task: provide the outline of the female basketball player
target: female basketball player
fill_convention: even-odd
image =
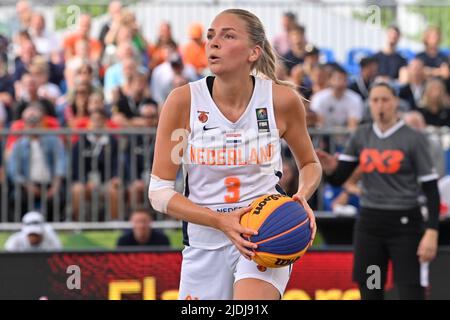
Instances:
[[[437,251],[439,203],[440,202],[437,184],[438,175],[433,167],[425,136],[407,126],[397,116],[398,100],[393,89],[387,83],[377,83],[370,89],[369,104],[374,124],[362,125],[351,138],[343,154],[338,159],[323,151],[316,150],[326,175],[331,183],[341,185],[359,164],[362,175],[361,213],[355,227],[354,248],[354,261],[353,278],[359,285],[362,299],[383,299],[384,289],[389,258],[392,261],[395,281],[400,299],[424,299],[425,295],[423,286],[426,286],[426,275],[420,276],[427,268],[427,263],[434,259]],[[428,218],[425,231],[423,233],[423,221],[418,201],[420,189],[417,180],[421,185],[422,189],[427,198]],[[377,267],[381,272],[381,278],[377,281],[372,276]]]
[[[240,226],[240,217],[249,210],[248,205],[259,196],[271,193],[279,193],[277,185],[281,172],[280,138],[285,139],[295,156],[300,173],[298,192],[292,197],[307,209],[311,224],[313,240],[316,228],[314,216],[306,201],[316,189],[321,179],[321,168],[306,128],[305,111],[299,96],[275,77],[275,57],[258,18],[248,11],[233,9],[220,13],[214,20],[207,33],[208,40],[206,48],[210,70],[214,75],[174,90],[168,98],[163,108],[157,134],[149,197],[154,208],[183,221],[184,242],[179,299],[279,299],[285,289],[290,273],[290,267],[263,270],[250,260],[256,245],[244,239],[241,234],[256,234],[255,231]],[[174,183],[181,159],[186,183],[185,197],[174,191]],[[187,138],[181,136],[184,128],[188,134]],[[265,79],[250,74],[257,74],[270,80]],[[186,145],[180,149],[183,140]]]

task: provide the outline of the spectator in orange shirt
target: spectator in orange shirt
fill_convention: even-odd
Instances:
[[[160,24],[159,29],[158,38],[154,46],[149,46],[148,50],[151,57],[149,68],[152,70],[157,66],[163,63],[167,60],[167,47],[179,48],[177,44],[173,38],[170,23],[165,21]]]
[[[201,24],[196,23],[190,26],[189,33],[190,40],[188,44],[183,48],[182,53],[184,64],[190,64],[195,68],[198,75],[202,75],[207,67],[207,58],[205,48],[205,42],[203,39],[203,28]]]
[[[79,19],[78,28],[76,32],[70,35],[65,38],[63,46],[65,55],[65,59],[68,60],[75,54],[76,43],[81,39],[88,41],[89,45],[89,54],[92,61],[98,61],[102,53],[102,46],[100,42],[90,37],[91,23],[91,17],[86,14],[82,14]]]

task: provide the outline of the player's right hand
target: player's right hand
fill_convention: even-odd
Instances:
[[[243,227],[240,223],[241,216],[247,212],[251,211],[252,207],[247,207],[238,209],[230,213],[222,213],[218,215],[218,223],[217,228],[223,232],[230,239],[240,252],[246,259],[251,260],[255,253],[251,250],[257,249],[257,245],[245,239],[242,235],[255,235],[258,233],[256,231],[248,228]]]

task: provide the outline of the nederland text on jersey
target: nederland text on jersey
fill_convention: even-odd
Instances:
[[[259,165],[272,165],[277,158],[274,155],[280,152],[280,148],[278,132],[270,132],[260,133],[252,129],[244,130],[227,130],[216,126],[216,130],[201,131],[200,133],[192,134],[189,141],[187,151],[184,155],[184,162],[189,164],[213,166],[236,166]]]
[[[271,163],[274,158],[275,148],[274,144],[270,143],[264,146],[247,148],[241,147],[224,147],[219,149],[213,148],[207,148],[203,147],[197,148],[191,145],[189,146],[187,158],[188,158],[190,164],[217,166],[225,165],[232,166],[259,165]]]

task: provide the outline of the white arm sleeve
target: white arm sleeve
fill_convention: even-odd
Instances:
[[[153,208],[158,212],[167,213],[167,207],[170,200],[177,192],[175,190],[175,180],[164,180],[152,174],[151,176],[148,193],[149,200]]]

